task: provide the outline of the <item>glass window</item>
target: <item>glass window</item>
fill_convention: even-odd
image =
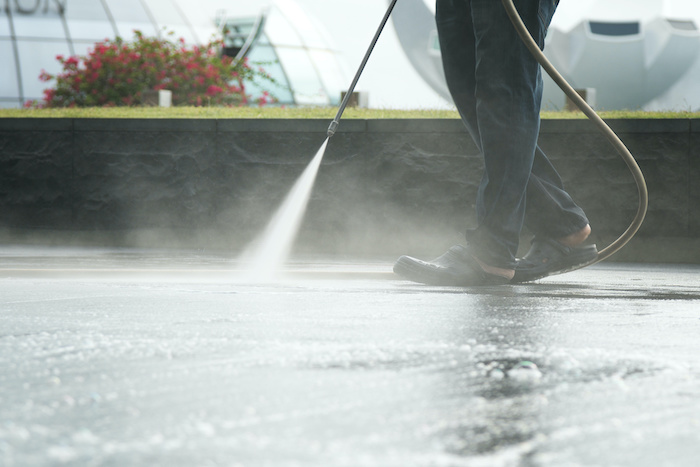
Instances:
[[[11,33],[9,21],[9,17],[5,13],[4,8],[0,7],[0,37],[7,37],[11,36]]]
[[[318,29],[312,22],[303,10],[296,4],[292,2],[280,3],[278,6],[283,13],[287,23],[294,29],[295,35],[299,36],[305,45],[311,47],[317,47],[321,48],[325,47],[325,42],[319,34]]]
[[[257,78],[254,80],[245,82],[246,93],[252,101],[251,103],[255,103],[257,99],[263,96],[263,92],[267,91],[272,98],[276,99],[276,104],[287,105],[292,105],[296,104],[294,97],[288,87],[278,86],[272,85],[267,81]]]
[[[129,40],[134,37],[133,30],[140,30],[144,35],[152,37],[157,35],[157,30],[140,0],[106,0],[110,12],[117,26],[118,34],[124,39]]]
[[[225,50],[227,55],[234,57],[238,54],[245,44],[250,35],[253,31],[256,22],[252,19],[247,20],[231,20],[226,22],[223,31],[223,39]]]
[[[95,47],[95,43],[91,41],[74,41],[73,44],[73,48],[75,55],[80,56],[87,56],[90,50],[94,50]]]
[[[20,102],[18,98],[12,99],[4,99],[0,96],[0,108],[7,109],[13,108],[17,108],[19,106]]]
[[[44,68],[49,73],[56,74],[62,71],[62,67],[55,57],[58,55],[70,56],[70,50],[67,41],[63,41],[18,41],[17,44],[20,60],[20,68],[22,75],[23,90],[25,99],[41,99],[43,95],[43,90],[50,87],[50,83],[44,83],[39,80],[39,76]]]
[[[295,104],[295,100],[283,69],[279,63],[263,65],[265,72],[275,80],[275,83],[257,77],[253,82],[246,82],[246,92],[251,95],[254,99],[261,96],[263,91],[267,91],[281,104]],[[253,62],[253,66],[256,66]]]
[[[162,31],[163,27],[167,27],[168,32],[173,31],[174,35],[166,37],[172,40],[176,40],[182,38],[189,44],[197,43],[196,38],[184,19],[181,15],[178,7],[174,4],[172,0],[144,0],[155,20],[158,28]]]
[[[302,49],[285,47],[277,47],[276,51],[294,92],[296,102],[299,104],[318,104],[323,105],[327,104],[329,99],[310,58],[306,50]]]
[[[16,37],[33,38],[52,38],[65,40],[66,34],[60,17],[57,13],[44,15],[40,14],[27,15],[13,14],[13,21]]]
[[[0,98],[19,98],[19,91],[16,72],[15,58],[11,40],[0,40],[0,59],[5,66],[0,67]]]
[[[66,3],[65,16],[67,20],[77,20],[100,21],[109,21],[109,18],[101,1],[87,0],[71,0]]]
[[[207,8],[203,8],[199,2],[188,0],[177,2],[182,14],[186,16],[188,24],[196,30],[198,35],[201,40],[208,41],[212,32],[215,32],[218,28],[217,20],[221,21],[225,17],[229,15],[237,18],[250,16],[255,17],[259,15],[261,7],[257,5],[259,1],[241,0],[207,0]],[[207,34],[200,34],[200,30],[205,30]]]
[[[151,21],[147,11],[144,8],[140,0],[105,0],[111,14],[115,21],[121,21],[144,22],[150,23]]]
[[[309,50],[309,54],[323,83],[325,89],[330,99],[330,103],[337,104],[340,102],[340,94],[349,84],[345,78],[335,57],[331,51],[315,49],[317,50]]]
[[[695,23],[691,20],[667,20],[670,25],[674,28],[679,30],[692,31],[697,31],[698,29]]]
[[[251,62],[278,62],[278,58],[273,47],[270,43],[266,36],[266,33],[262,33],[253,44],[249,52],[248,57]]]
[[[102,41],[106,38],[110,38],[115,36],[115,31],[110,21],[87,20],[69,20],[67,21],[71,39],[76,40],[87,40],[95,42]]]
[[[148,37],[157,37],[158,32],[152,23],[146,23],[118,21],[116,23],[118,34],[122,39],[129,41],[134,38],[134,31],[137,30],[141,32]]]
[[[67,3],[65,15],[69,30],[71,39],[100,41],[108,37],[113,37],[115,32],[103,5],[102,2],[91,0],[72,0]]]
[[[194,44],[198,43],[198,42],[190,29],[185,25],[161,24],[161,30],[160,30],[162,37],[172,42],[179,41],[180,38],[183,38],[187,44]]]
[[[637,22],[622,23],[612,22],[600,22],[590,21],[590,27],[591,33],[599,35],[614,36],[625,36],[636,35],[640,33],[640,24]]]
[[[186,23],[183,17],[181,16],[177,7],[171,0],[144,0],[145,3],[156,21],[159,25],[174,24],[179,24],[184,25]]]
[[[265,31],[271,43],[275,46],[281,46],[281,45],[302,47],[303,45],[297,33],[292,27],[286,19],[282,16],[278,10],[272,9],[265,26]]]
[[[250,66],[256,68],[260,67],[275,80],[276,85],[271,83],[267,80],[259,79],[251,83],[246,81],[246,90],[254,99],[261,96],[263,91],[267,90],[277,99],[280,104],[294,104],[294,97],[290,89],[285,72],[281,65],[273,48],[267,41],[266,37],[262,35],[253,47],[248,55],[249,63]]]
[[[204,27],[195,27],[193,28],[196,35],[200,42],[204,44],[211,42],[215,40],[221,39],[221,34],[218,33],[218,29],[213,26],[208,28]]]

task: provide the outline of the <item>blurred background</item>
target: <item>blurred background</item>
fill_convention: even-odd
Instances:
[[[0,17],[0,108],[21,107],[28,100],[39,100],[48,84],[38,80],[42,70],[54,74],[62,71],[56,56],[85,55],[98,42],[119,36],[130,41],[135,28],[152,37],[171,31],[173,40],[182,37],[187,44],[203,44],[215,37],[224,37],[224,53],[263,68],[280,83],[271,91],[283,106],[336,106],[347,88],[388,5],[388,1],[368,0],[103,0],[3,0]],[[687,111],[700,109],[700,3],[695,0],[563,0],[550,28],[546,53],[557,67],[597,110],[635,109]],[[448,109],[452,107],[442,76],[439,45],[434,24],[434,0],[399,0],[392,18],[384,32],[357,87],[359,104],[372,108],[407,109]],[[544,109],[565,109],[567,104],[562,93],[547,78],[545,86]],[[253,97],[264,90],[249,82]]]

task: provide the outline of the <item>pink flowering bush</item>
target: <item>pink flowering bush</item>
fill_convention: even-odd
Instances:
[[[221,42],[212,42],[204,46],[186,47],[182,38],[177,44],[164,39],[145,37],[140,31],[135,31],[135,40],[127,43],[120,38],[97,43],[87,56],[71,57],[56,56],[63,67],[62,73],[54,75],[42,71],[40,79],[46,82],[56,80],[55,87],[44,90],[44,101],[38,106],[45,107],[130,106],[143,105],[145,95],[152,91],[167,89],[172,91],[173,105],[244,105],[250,102],[245,90],[244,80],[260,76],[272,81],[261,69],[253,70],[245,60],[234,65],[230,57],[220,57]],[[266,92],[257,104],[261,105],[274,101]]]

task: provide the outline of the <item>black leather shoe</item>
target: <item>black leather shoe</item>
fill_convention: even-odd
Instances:
[[[528,253],[518,262],[513,280],[514,283],[531,281],[552,275],[559,274],[581,268],[596,261],[598,257],[598,252],[595,245],[591,245],[572,247],[565,246],[553,239],[535,238]]]
[[[393,272],[409,280],[429,285],[448,286],[478,286],[507,284],[509,280],[505,277],[485,272],[471,254],[467,246],[455,245],[442,255],[431,261],[424,261],[408,256],[401,256],[394,265]]]

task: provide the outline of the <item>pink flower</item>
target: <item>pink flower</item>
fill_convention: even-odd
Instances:
[[[55,77],[44,70],[42,69],[39,79],[44,82],[46,82],[51,80]]]
[[[224,91],[221,87],[215,85],[211,85],[207,88],[206,93],[206,95],[211,97],[221,93]]]

